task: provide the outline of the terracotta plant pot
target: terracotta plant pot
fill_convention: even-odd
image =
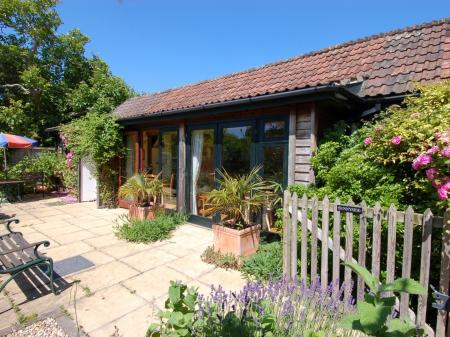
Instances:
[[[258,249],[260,241],[260,225],[255,225],[239,230],[230,228],[220,224],[215,224],[211,227],[213,228],[214,242],[214,250],[219,251],[223,254],[231,254],[244,257],[254,254]]]
[[[150,206],[142,206],[130,205],[129,208],[129,214],[130,218],[141,220],[150,220],[154,219],[156,215],[156,209],[158,208],[152,205]]]

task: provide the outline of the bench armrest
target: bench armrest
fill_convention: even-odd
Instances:
[[[21,221],[18,219],[13,219],[15,218],[11,219],[5,220],[5,222],[3,223],[8,231],[9,231],[9,234],[6,235],[13,234],[22,234],[21,232],[17,232],[12,230],[11,228],[11,224],[13,223],[17,224]]]
[[[34,255],[39,258],[41,257],[37,251],[39,246],[44,245],[44,247],[48,247],[50,244],[50,242],[46,240],[42,241],[40,241],[38,242],[32,243],[25,245],[12,249],[4,251],[0,251],[0,255],[5,255],[16,252],[26,250],[24,249],[34,248]]]

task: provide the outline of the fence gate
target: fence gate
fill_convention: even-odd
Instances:
[[[393,204],[386,210],[378,203],[373,207],[369,207],[364,200],[357,205],[350,201],[343,205],[338,198],[332,202],[326,197],[320,201],[315,197],[308,199],[306,195],[301,198],[285,190],[283,204],[283,271],[287,277],[293,277],[299,274],[301,279],[306,281],[320,278],[322,287],[326,288],[331,281],[349,284],[356,279],[356,300],[363,298],[365,287],[363,279],[353,274],[350,268],[342,266],[342,261],[355,262],[367,268],[379,280],[382,275],[389,283],[396,277],[411,278],[411,267],[420,265],[419,283],[428,291],[428,295],[418,296],[416,310],[410,308],[410,295],[404,294],[398,299],[397,308],[402,318],[409,318],[418,325],[424,326],[429,336],[444,337],[450,334],[450,323],[447,312],[442,310],[437,313],[437,320],[430,322],[426,320],[429,301],[430,271],[437,271],[439,280],[437,285],[441,293],[449,294],[450,260],[450,208],[446,211],[443,217],[434,216],[428,208],[423,214],[415,213],[412,207],[400,212]],[[350,287],[345,288],[344,298],[350,297]],[[396,268],[396,260],[401,259],[401,264]],[[300,271],[296,270],[300,256]]]

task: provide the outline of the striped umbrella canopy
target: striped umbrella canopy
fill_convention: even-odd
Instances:
[[[36,146],[38,143],[38,141],[27,137],[15,135],[8,134],[4,133],[0,133],[0,147],[7,148],[12,148],[19,149],[30,148]]]

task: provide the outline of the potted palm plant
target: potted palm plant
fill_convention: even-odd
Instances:
[[[256,167],[247,174],[241,175],[234,177],[225,171],[218,171],[217,181],[220,187],[207,193],[207,199],[206,201],[208,214],[220,214],[221,218],[220,223],[212,225],[214,236],[214,249],[224,254],[232,254],[238,256],[249,256],[256,252],[259,246],[260,238],[260,224],[257,224],[252,221],[252,215],[260,211],[266,200],[267,190],[271,188],[267,182],[263,181],[259,174],[260,167]]]
[[[151,179],[147,178],[141,174],[136,174],[128,179],[119,189],[118,193],[120,198],[131,200],[131,203],[129,207],[129,215],[130,217],[142,220],[147,219],[154,219],[157,210],[163,206],[159,202],[163,193],[163,186],[162,182],[159,178],[159,175]]]

